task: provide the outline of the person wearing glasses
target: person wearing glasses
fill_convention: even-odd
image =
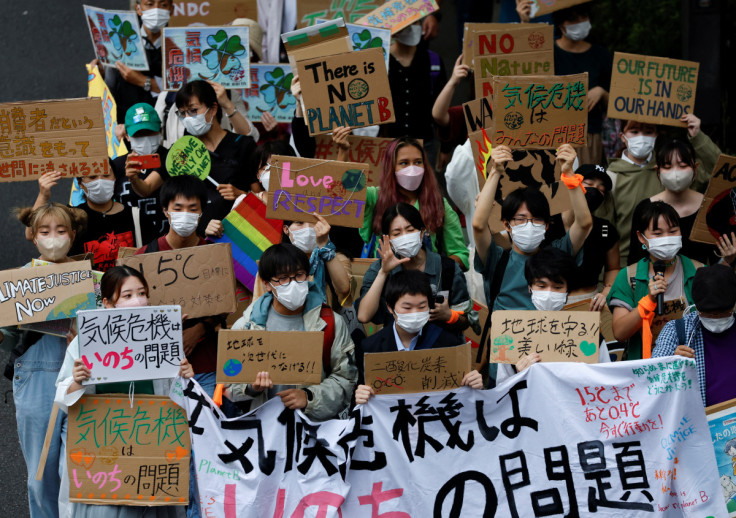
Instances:
[[[259,372],[253,384],[233,384],[225,389],[224,395],[233,402],[250,402],[246,411],[251,411],[273,397],[279,397],[288,409],[300,409],[311,419],[320,421],[335,418],[348,408],[358,376],[358,371],[355,362],[355,347],[343,318],[322,304],[322,292],[308,279],[309,261],[306,255],[292,243],[279,243],[268,248],[263,254],[259,263],[259,273],[266,292],[248,307],[242,317],[235,322],[231,329],[241,329],[275,331],[324,331],[324,350],[329,352],[329,363],[323,353],[322,380],[320,384],[305,386],[274,386],[268,372]]]

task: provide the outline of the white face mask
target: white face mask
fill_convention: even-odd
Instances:
[[[405,234],[392,239],[390,241],[391,246],[395,254],[400,258],[404,258],[406,257],[411,258],[416,256],[421,248],[422,242],[422,232],[418,231]]]
[[[661,237],[649,239],[644,238],[647,242],[647,247],[650,255],[656,259],[668,261],[675,257],[682,247],[682,236],[667,236],[665,237]]]
[[[201,214],[189,212],[170,212],[169,215],[171,219],[171,226],[176,234],[182,237],[188,237],[196,230]]]
[[[395,313],[396,324],[409,333],[418,333],[426,324],[429,320],[429,311],[421,311],[423,312],[401,313]]]
[[[628,152],[634,157],[638,159],[643,159],[648,157],[654,148],[656,137],[646,136],[636,136],[632,137],[626,137]]]
[[[692,169],[673,169],[660,173],[660,180],[664,188],[670,191],[678,193],[688,189],[692,183],[694,173]]]
[[[699,316],[700,321],[704,328],[713,333],[717,334],[725,332],[733,326],[735,318],[732,313],[729,317],[715,318],[711,318]]]
[[[407,46],[416,46],[420,43],[422,35],[422,26],[417,24],[413,24],[398,32],[394,37],[397,41]]]
[[[536,309],[542,311],[558,311],[563,309],[567,299],[567,293],[562,293],[549,290],[531,290],[531,300]]]
[[[158,149],[162,141],[162,135],[159,134],[141,137],[130,137],[130,143],[132,151],[133,151],[139,155],[150,155],[155,153]]]
[[[540,226],[534,225],[531,221],[527,221],[525,224],[512,227],[511,237],[514,244],[522,251],[526,253],[530,253],[537,249],[544,239],[546,229],[544,225]]]
[[[565,28],[565,33],[568,38],[574,41],[578,41],[583,40],[588,36],[591,29],[591,22],[588,20],[582,22],[574,24],[567,25]]]
[[[300,229],[289,232],[290,237],[293,244],[302,251],[306,253],[311,253],[316,247],[316,233],[314,228],[310,227],[307,227]]]
[[[266,169],[261,175],[259,180],[264,189],[267,191],[269,190],[270,174],[270,170]]]
[[[115,182],[112,180],[98,179],[93,181],[83,184],[86,189],[86,196],[89,201],[98,204],[106,203],[111,200],[114,192]]]
[[[53,262],[59,261],[66,256],[71,246],[71,241],[69,236],[60,236],[58,237],[40,237],[35,240],[36,247],[43,257]]]
[[[299,282],[292,280],[289,284],[273,286],[275,290],[275,296],[280,303],[290,311],[295,311],[304,305],[308,294],[309,289],[308,282]]]
[[[414,191],[418,189],[423,179],[424,172],[424,168],[412,165],[401,169],[395,173],[397,182],[400,186],[409,191]]]
[[[183,119],[182,122],[186,130],[190,135],[197,136],[201,136],[209,132],[213,122],[207,122],[206,116],[209,109],[206,112],[195,116],[188,116]]]
[[[168,24],[170,17],[170,12],[166,9],[155,8],[142,11],[141,18],[143,25],[149,30],[154,33],[160,32],[162,28]]]

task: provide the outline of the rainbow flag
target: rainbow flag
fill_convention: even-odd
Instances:
[[[248,193],[242,202],[223,219],[224,233],[220,239],[210,238],[211,241],[218,243],[231,243],[234,270],[236,277],[246,288],[253,291],[255,280],[258,270],[257,262],[264,251],[272,245],[281,242],[283,221],[265,218],[266,206],[254,193]]]

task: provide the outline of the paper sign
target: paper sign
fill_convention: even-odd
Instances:
[[[288,55],[293,74],[298,74],[296,63],[298,61],[344,53],[352,51],[352,46],[344,20],[338,19],[332,21],[320,23],[312,26],[282,34],[281,37]]]
[[[166,158],[166,166],[168,173],[172,176],[189,175],[194,176],[201,180],[208,178],[211,168],[211,159],[210,154],[205,145],[201,140],[193,136],[188,135],[184,135],[175,142],[171,147]]]
[[[588,2],[591,0],[532,0],[532,4],[531,8],[530,17],[533,18],[576,5]]]
[[[329,0],[300,0],[297,3],[297,26],[301,28],[310,26],[320,22],[317,20],[332,20],[340,18],[344,19],[347,23],[355,23],[363,16],[368,14],[376,8],[385,3],[381,0],[343,0],[339,1]]]
[[[59,171],[63,177],[105,175],[110,173],[102,109],[99,98],[47,101],[21,102],[0,104],[0,182],[19,181],[36,181],[40,175],[48,171]]]
[[[363,51],[346,53],[296,62],[302,90],[303,100],[306,108],[305,117],[310,135],[315,135],[327,133],[340,126],[348,126],[355,128],[389,123],[395,121],[395,117],[387,71],[384,66],[384,55],[382,49],[371,49]]]
[[[465,117],[467,131],[469,135],[478,132],[483,129],[490,130],[493,128],[493,116],[490,97],[481,97],[463,104],[463,110]],[[476,134],[475,138],[479,138]]]
[[[600,314],[596,312],[563,312],[551,311],[495,310],[492,315],[490,362],[515,364],[524,357],[537,353],[544,362],[574,361],[589,363],[597,363],[599,359]]]
[[[687,123],[679,122],[682,116],[693,112],[699,68],[699,63],[695,62],[616,52],[614,56],[607,117],[612,118],[637,121],[646,123],[685,127]]]
[[[248,88],[250,79],[249,68],[250,59],[249,40],[249,28],[245,26],[227,26],[225,27],[207,27],[163,28],[163,36],[164,90],[171,91],[179,90],[186,83],[193,80],[210,80],[218,83],[227,89]]]
[[[294,76],[287,65],[275,64],[251,64],[250,69],[250,87],[242,91],[242,97],[246,107],[248,118],[253,121],[259,121],[264,112],[270,113],[278,122],[291,123],[293,118],[296,105],[296,100],[291,93],[291,84]]]
[[[439,6],[435,0],[390,0],[356,21],[357,24],[374,26],[389,29],[393,35],[410,25],[420,20],[429,14],[439,10]]]
[[[149,66],[137,14],[133,11],[118,11],[102,9],[84,5],[85,15],[97,58],[102,65],[113,67],[119,61],[134,70],[143,71],[149,71]]]
[[[266,217],[272,219],[315,222],[316,218],[312,214],[316,212],[327,220],[333,226],[362,227],[365,209],[367,166],[360,163],[329,161],[273,155],[270,160],[271,176]]]
[[[732,232],[736,232],[736,157],[720,155],[714,170],[690,235],[691,240],[704,243],[715,244],[720,236],[726,234],[730,236]]]
[[[218,346],[216,379],[218,383],[253,383],[258,372],[267,371],[274,384],[296,385],[309,384],[319,384],[322,379],[322,357],[324,337],[324,332],[273,332],[258,330],[223,330],[218,333]]]
[[[527,76],[493,77],[495,131],[492,137],[492,145],[506,145],[514,149],[535,149],[556,148],[565,142],[577,146],[585,146],[587,141],[588,110],[587,105],[588,78],[587,73],[564,76]]]
[[[229,244],[213,244],[139,255],[118,260],[118,265],[126,265],[140,271],[146,279],[149,286],[149,304],[154,305],[180,305],[183,313],[190,318],[218,315],[235,311],[235,281]]]
[[[92,274],[89,261],[79,261],[32,268],[23,268],[0,271],[0,326],[5,326],[71,318],[76,316],[77,311],[96,308]]]
[[[182,315],[180,306],[149,306],[133,308],[105,309],[79,312],[77,318],[79,351],[80,357],[91,372],[91,378],[82,383],[86,385],[93,385],[103,383],[147,380],[177,377],[184,356],[182,341]]]
[[[132,408],[127,394],[121,395],[100,394],[84,396],[68,410],[66,453],[70,501],[91,504],[150,506],[188,505],[189,499],[189,472],[191,444],[187,417],[184,410],[167,397],[136,394]]]
[[[257,0],[173,0],[174,9],[168,27],[180,27],[194,25],[201,25],[216,26],[230,23],[236,19],[241,18],[258,19]]]
[[[455,347],[446,347],[433,349],[376,353],[368,353],[364,355],[366,384],[374,388],[376,394],[404,394],[456,389],[461,385],[463,377],[471,370],[471,345],[466,343]]]
[[[106,84],[100,74],[98,67],[92,67],[86,65],[88,76],[88,97],[95,97],[100,98],[102,106],[106,140],[107,144],[108,156],[111,159],[127,154],[128,151],[124,142],[118,138],[114,131],[117,124],[117,105]]]
[[[722,498],[727,507],[729,517],[736,517],[736,398],[716,405],[709,406],[705,410],[718,468],[718,474],[722,494],[717,497]],[[674,472],[670,477],[674,476]]]

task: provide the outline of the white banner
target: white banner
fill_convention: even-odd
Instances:
[[[188,412],[203,516],[289,518],[342,516],[351,518],[604,516],[608,517],[669,516],[718,517],[727,515],[719,485],[718,472],[693,361],[675,357],[598,365],[574,363],[541,363],[487,391],[467,389],[427,394],[377,396],[354,412],[350,420],[312,423],[299,412],[287,411],[277,398],[242,418],[226,419],[194,381],[177,379],[170,396]]]

